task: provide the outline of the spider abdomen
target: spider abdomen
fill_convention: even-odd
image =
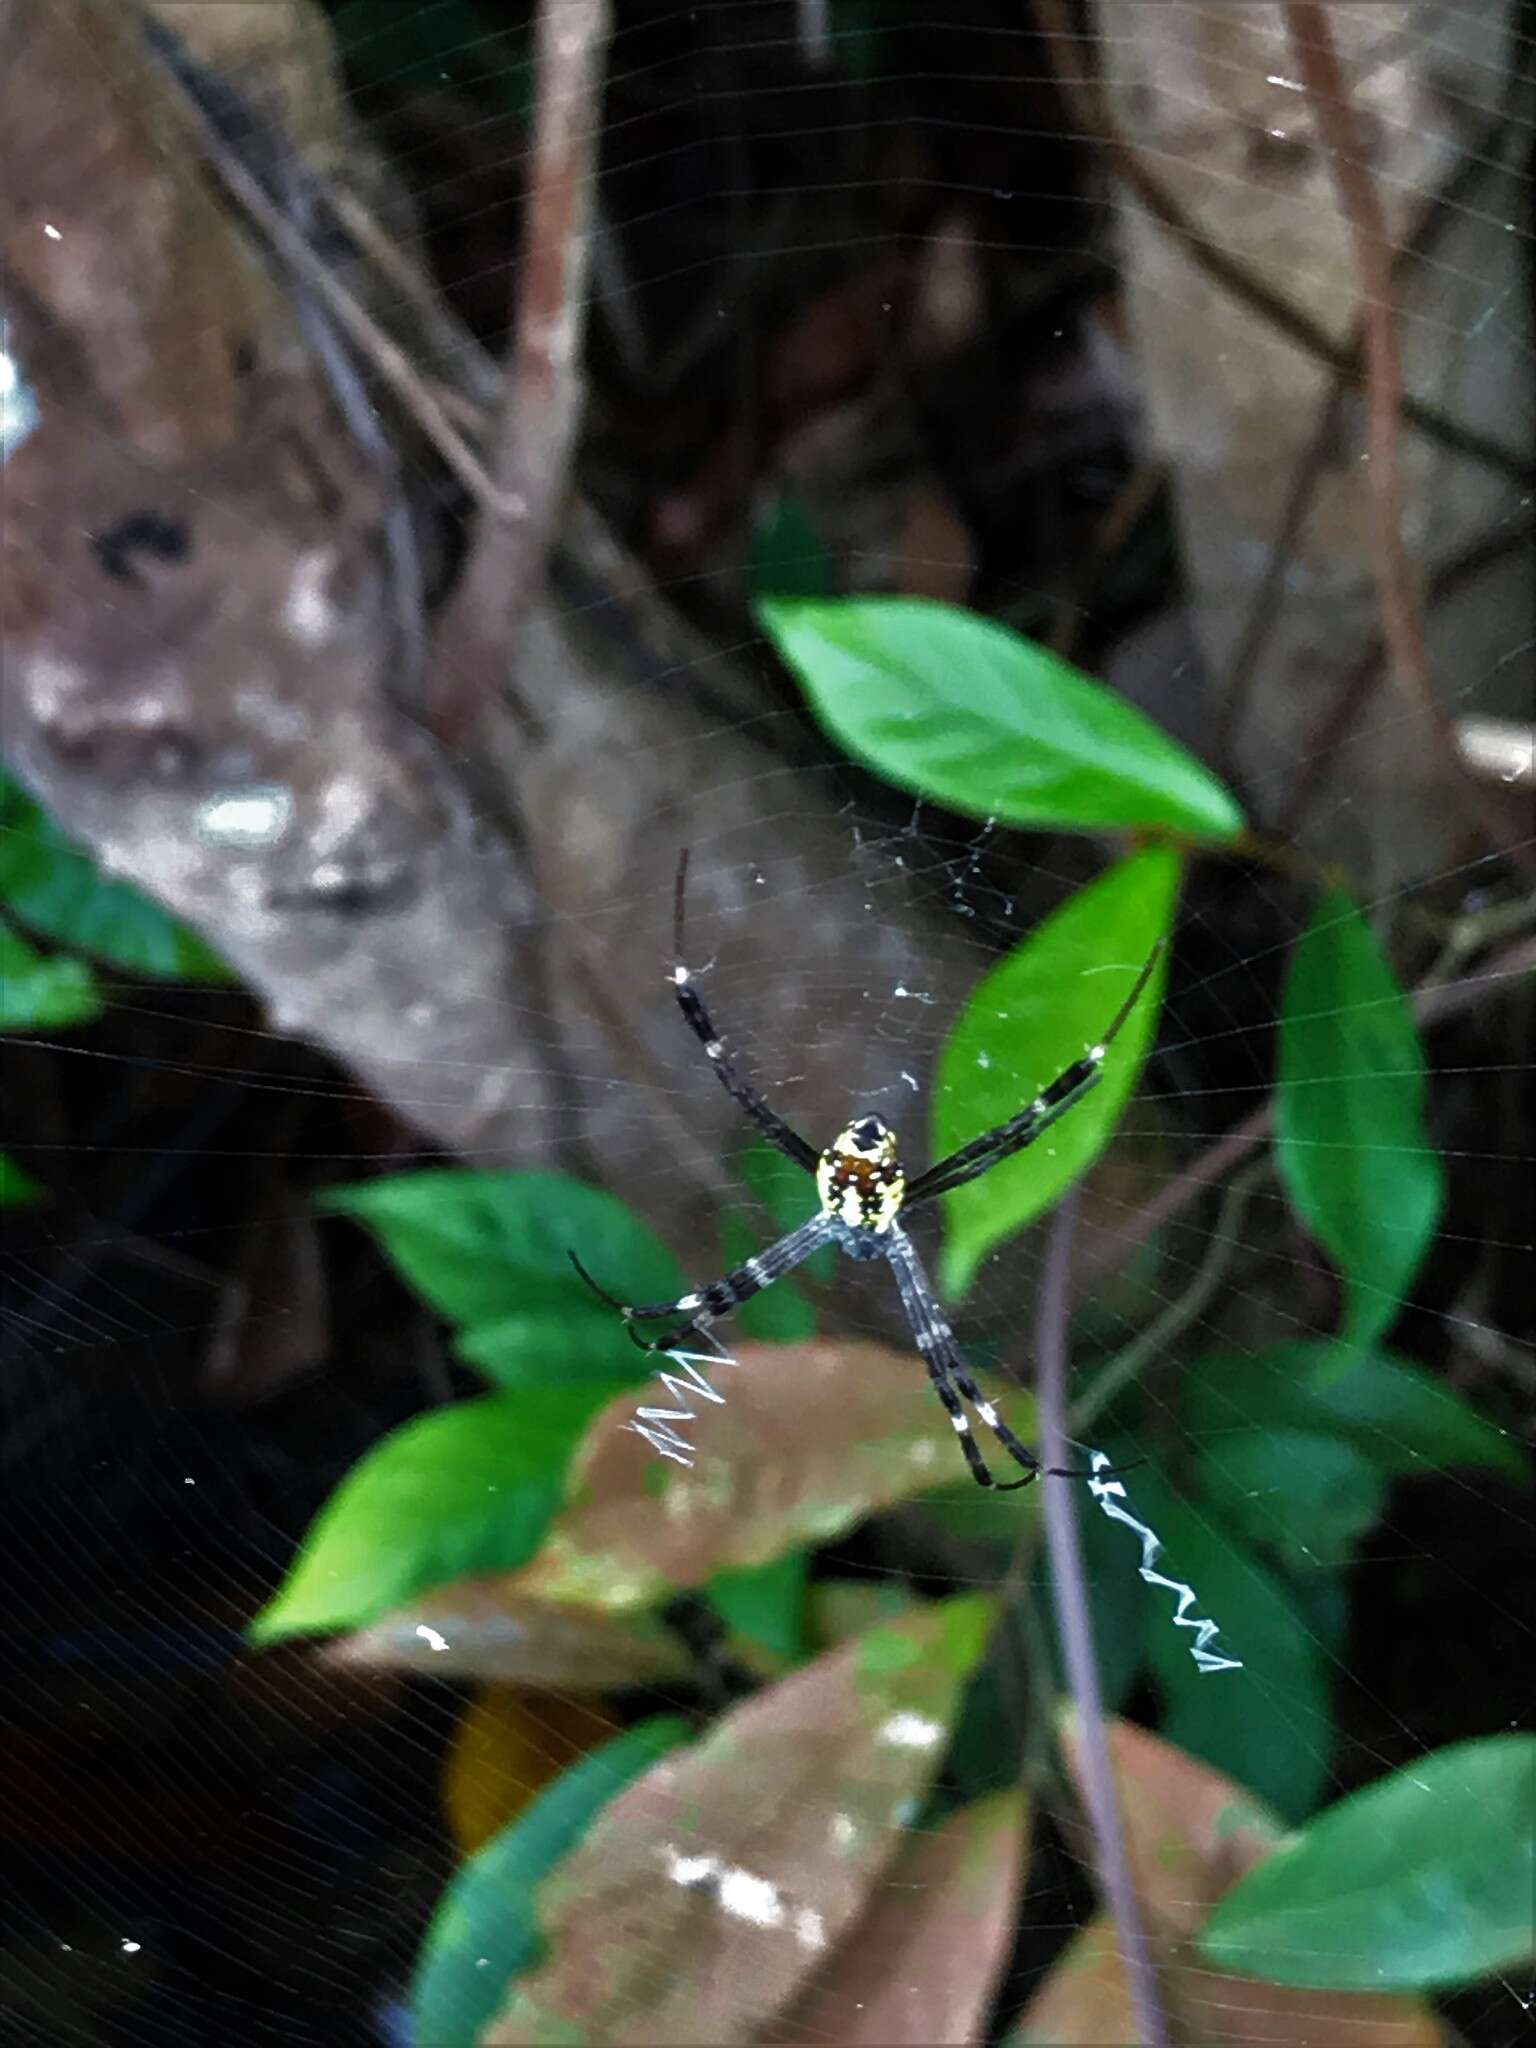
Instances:
[[[878,1240],[893,1225],[907,1190],[893,1132],[877,1117],[864,1116],[848,1126],[819,1158],[816,1175],[823,1213],[840,1225],[839,1241],[852,1257],[865,1258],[882,1255],[885,1247],[878,1242],[865,1249],[857,1242],[865,1233]]]

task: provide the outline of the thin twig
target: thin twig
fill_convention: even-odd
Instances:
[[[1348,355],[1357,372],[1354,380],[1335,370],[1318,411],[1315,428],[1294,467],[1277,535],[1270,548],[1265,572],[1215,695],[1218,723],[1211,751],[1217,767],[1230,771],[1237,736],[1258,671],[1264,645],[1279,616],[1288,572],[1329,455],[1338,441],[1343,422],[1343,401],[1358,379],[1364,334],[1357,318],[1348,341]],[[1402,245],[1394,253],[1394,277],[1405,277],[1428,260],[1489,169],[1501,165],[1510,134],[1519,134],[1520,65],[1518,51],[1512,51],[1506,87],[1498,113],[1462,153],[1450,175],[1436,188]],[[1432,588],[1428,604],[1438,601]]]
[[[476,500],[502,518],[509,515],[481,461],[417,369],[408,352],[390,337],[265,191],[258,179],[229,152],[210,149],[210,160],[220,180],[291,271],[316,295],[361,355],[421,427],[453,473]]]
[[[1216,689],[1217,719],[1212,748],[1212,759],[1221,771],[1231,773],[1238,735],[1263,650],[1279,616],[1285,596],[1288,573],[1329,455],[1338,444],[1350,382],[1341,372],[1335,371],[1311,436],[1294,467],[1278,530],[1270,546],[1263,576],[1248,611],[1239,639]]]
[[[609,31],[609,0],[541,0],[536,35],[537,100],[532,168],[518,278],[515,332],[488,464],[493,482],[510,515],[505,521],[481,520],[465,569],[443,615],[436,646],[441,681],[434,725],[449,740],[462,739],[479,708],[504,682],[510,632],[542,578],[566,493],[581,401],[580,346],[597,141],[600,129],[601,54]]]
[[[1289,39],[1354,244],[1362,305],[1367,423],[1366,499],[1382,629],[1392,678],[1417,708],[1453,780],[1469,818],[1501,850],[1509,836],[1499,812],[1462,763],[1450,714],[1439,698],[1426,644],[1417,580],[1403,540],[1399,424],[1404,396],[1393,278],[1393,242],[1361,139],[1355,108],[1338,57],[1325,0],[1283,0]]]
[[[1339,342],[1303,308],[1271,289],[1240,260],[1211,241],[1184,207],[1149,169],[1141,155],[1118,130],[1099,87],[1079,61],[1077,31],[1064,0],[1032,0],[1042,22],[1047,55],[1072,118],[1100,151],[1113,173],[1129,186],[1144,209],[1178,240],[1195,266],[1242,304],[1356,387],[1362,382],[1362,368],[1347,342]],[[1528,487],[1536,475],[1526,458],[1409,395],[1401,411],[1405,422],[1446,448],[1472,458],[1497,473]]]
[[[1103,1894],[1117,1933],[1139,2042],[1146,2048],[1166,2048],[1170,2037],[1160,1998],[1153,1955],[1142,1923],[1109,1756],[1082,1552],[1076,1517],[1076,1488],[1045,1480],[1044,1516],[1060,1642],[1070,1690],[1079,1716],[1081,1781]],[[1079,1198],[1075,1190],[1060,1203],[1050,1228],[1037,1315],[1037,1417],[1042,1460],[1046,1465],[1070,1465],[1066,1423],[1070,1270]]]

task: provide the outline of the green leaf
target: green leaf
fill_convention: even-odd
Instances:
[[[835,587],[831,561],[826,546],[800,499],[790,493],[777,494],[754,522],[751,558],[751,587],[756,595],[813,598],[829,596]]]
[[[933,1120],[933,1151],[937,1159],[1012,1116],[1102,1037],[1153,948],[1170,930],[1182,864],[1173,849],[1151,848],[1132,856],[1077,893],[984,978],[956,1022],[939,1061]],[[1103,1150],[1132,1093],[1153,1034],[1166,973],[1166,952],[1104,1063],[1102,1081],[1041,1140],[943,1199],[947,1231],[940,1269],[943,1290],[953,1298],[965,1293],[991,1249],[1051,1206]]]
[[[1243,830],[1243,817],[1233,798],[1209,771],[1124,700],[1010,629],[961,609],[918,598],[805,599],[765,597],[756,608],[760,624],[803,687],[820,721],[849,754],[893,784],[967,814],[1027,828],[1093,831],[1158,827],[1200,839],[1230,840]]]
[[[93,859],[72,843],[15,779],[0,768],[0,901],[35,930],[134,974],[159,979],[222,983],[235,979],[229,968],[196,933],[130,885],[105,880]]]
[[[1378,1465],[1348,1439],[1307,1431],[1277,1428],[1232,1430],[1204,1446],[1199,1463],[1201,1494],[1216,1518],[1246,1540],[1274,1552],[1291,1571],[1334,1570],[1350,1563],[1359,1542],[1381,1516],[1388,1484]]]
[[[0,1153],[0,1209],[30,1205],[46,1198],[47,1191],[7,1155]]]
[[[688,1739],[688,1725],[678,1716],[659,1716],[646,1720],[571,1766],[512,1822],[462,1866],[443,1895],[426,1936],[410,1994],[415,2039],[434,2048],[472,2048],[501,2004],[508,1983],[537,1960],[542,1946],[534,1911],[538,1883],[582,1840],[595,1817],[621,1789]]]
[[[1345,893],[1332,889],[1323,895],[1293,957],[1282,1003],[1277,1110],[1277,1156],[1291,1201],[1309,1230],[1343,1272],[1349,1290],[1344,1335],[1351,1348],[1369,1346],[1393,1322],[1435,1230],[1444,1199],[1444,1170],[1426,1135],[1424,1123],[1425,1069],[1411,1011],[1364,918]]]
[[[1519,1732],[1466,1742],[1433,1753],[1332,1806],[1239,1882],[1216,1908],[1196,1940],[1211,1966],[1302,1988],[1414,1992],[1446,1989],[1522,1969],[1536,1961],[1536,1830],[1536,1736]]]
[[[1176,1497],[1154,1465],[1126,1476],[1127,1510],[1152,1528],[1165,1546],[1156,1570],[1195,1589],[1194,1615],[1214,1621],[1219,1633],[1211,1648],[1243,1661],[1241,1672],[1203,1673],[1190,1656],[1191,1629],[1175,1625],[1176,1600],[1165,1589],[1142,1585],[1148,1655],[1164,1703],[1161,1731],[1165,1739],[1229,1774],[1294,1821],[1312,1810],[1327,1783],[1333,1738],[1327,1662],[1284,1582],[1235,1540],[1228,1525]],[[1122,1540],[1120,1568],[1134,1577],[1140,1559],[1133,1532],[1116,1528]]]
[[[0,1030],[55,1030],[91,1020],[100,1014],[104,1002],[88,963],[69,956],[47,957],[37,952],[8,925],[0,921]]]
[[[532,1557],[562,1500],[567,1467],[588,1423],[611,1391],[599,1385],[488,1396],[434,1411],[403,1426],[368,1453],[333,1493],[312,1526],[282,1589],[250,1625],[250,1640],[261,1645],[294,1635],[361,1626],[428,1589],[472,1574],[514,1570]]]
[[[573,1380],[627,1385],[646,1378],[654,1365],[630,1340],[616,1312],[594,1297],[570,1264],[572,1250],[617,1298],[634,1302],[674,1299],[683,1286],[677,1262],[615,1196],[552,1173],[435,1169],[328,1188],[317,1197],[322,1207],[354,1217],[371,1229],[404,1279],[438,1312],[462,1326],[455,1348],[502,1387],[529,1386]]]
[[[1335,1344],[1300,1342],[1253,1353],[1208,1353],[1190,1368],[1183,1390],[1183,1423],[1191,1437],[1201,1443],[1236,1430],[1321,1432],[1345,1439],[1387,1478],[1472,1465],[1490,1468],[1524,1486],[1531,1480],[1522,1446],[1474,1410],[1464,1398],[1423,1368],[1383,1351],[1354,1352],[1341,1372]]]
[[[716,1573],[704,1590],[729,1628],[785,1658],[796,1662],[806,1655],[806,1595],[808,1580],[808,1559],[805,1550],[796,1550],[762,1566],[731,1569]]]

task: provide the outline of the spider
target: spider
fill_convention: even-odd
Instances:
[[[815,1179],[820,1205],[815,1215],[717,1281],[670,1302],[626,1306],[605,1291],[571,1252],[572,1264],[593,1293],[622,1316],[633,1342],[647,1352],[676,1353],[688,1340],[708,1338],[710,1326],[830,1244],[858,1261],[886,1258],[894,1273],[911,1330],[935,1391],[946,1409],[973,1478],[982,1486],[1015,1491],[1042,1475],[1089,1479],[1091,1474],[1044,1466],[977,1387],[900,1218],[1034,1143],[1100,1081],[1106,1055],[1145,989],[1161,951],[1160,939],[1103,1037],[1018,1113],[908,1181],[893,1131],[874,1113],[859,1114],[820,1154],[774,1110],[735,1068],[681,957],[688,853],[684,850],[677,870],[674,911],[675,964],[671,976],[681,1013],[731,1097],[774,1147]],[[1025,1475],[1011,1483],[995,1480],[976,1441],[966,1403]],[[641,1336],[635,1323],[686,1318],[669,1336]]]

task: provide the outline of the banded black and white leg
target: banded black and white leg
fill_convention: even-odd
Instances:
[[[750,1257],[718,1281],[670,1302],[626,1306],[614,1298],[594,1280],[573,1252],[569,1254],[575,1268],[592,1291],[622,1316],[632,1341],[642,1350],[659,1353],[675,1352],[695,1340],[713,1342],[709,1335],[711,1326],[836,1239],[836,1221],[819,1212],[761,1253]],[[662,1338],[646,1338],[634,1328],[636,1322],[667,1319],[680,1315],[687,1319],[677,1330]]]
[[[779,1115],[741,1075],[731,1059],[694,984],[690,970],[683,963],[683,916],[689,853],[685,848],[680,855],[675,884],[673,988],[680,1010],[729,1095],[775,1148],[807,1172],[814,1174],[819,1156],[815,1149]]]
[[[983,1486],[1007,1491],[1027,1486],[1045,1469],[981,1391],[965,1365],[959,1346],[930,1286],[914,1246],[899,1225],[892,1226],[887,1258],[895,1273],[903,1304],[933,1387],[948,1414],[973,1477]],[[980,1450],[965,1406],[966,1402],[1026,1475],[1020,1480],[1005,1483],[994,1478]]]
[[[1107,1052],[1130,1017],[1156,967],[1162,952],[1161,942],[1146,959],[1131,990],[1098,1045],[1094,1045],[1015,1116],[974,1139],[915,1178],[907,1188],[904,1207],[927,1202],[984,1173],[1003,1160],[1037,1142],[1046,1131],[1075,1107],[1100,1081]]]

